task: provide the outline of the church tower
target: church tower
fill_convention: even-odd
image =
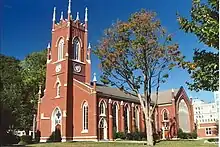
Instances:
[[[37,116],[37,128],[41,134],[41,141],[46,141],[53,131],[60,130],[62,141],[72,140],[74,135],[74,114],[76,110],[74,105],[76,97],[76,91],[74,91],[74,80],[90,87],[91,77],[90,78],[91,66],[90,53],[91,47],[88,43],[88,10],[89,9],[85,8],[84,20],[82,23],[80,20],[79,12],[76,13],[75,20],[71,13],[71,0],[69,0],[67,13],[67,17],[65,20],[63,12],[60,13],[60,17],[59,21],[56,17],[57,14],[55,6],[53,11],[52,28],[52,38],[51,43],[48,44],[47,66],[46,75],[46,82],[45,86],[44,97],[39,100],[38,112]]]

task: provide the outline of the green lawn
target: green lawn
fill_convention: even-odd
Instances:
[[[29,145],[27,146],[45,147],[139,147],[144,145],[141,143],[134,143],[116,142],[69,142],[67,143],[47,143],[37,144]],[[157,143],[155,147],[217,147],[217,144],[212,144],[204,143],[204,140],[201,140],[197,141],[162,141],[159,143]]]

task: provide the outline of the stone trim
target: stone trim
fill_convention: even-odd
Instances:
[[[72,138],[75,139],[91,139],[89,138],[93,139],[96,139],[98,137],[96,136],[76,136]]]
[[[66,60],[65,57],[64,59],[58,60],[52,63],[52,64],[56,64]]]
[[[41,120],[50,120],[50,117],[45,117],[43,112],[42,114],[41,112]]]
[[[75,79],[72,80],[75,81],[80,84],[92,90],[94,89],[92,88],[91,87],[87,85],[82,82],[79,81]]]

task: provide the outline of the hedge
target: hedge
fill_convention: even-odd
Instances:
[[[178,132],[177,137],[181,139],[196,139],[197,138],[197,134],[195,129],[192,133],[189,133],[183,132],[181,128],[179,128]]]

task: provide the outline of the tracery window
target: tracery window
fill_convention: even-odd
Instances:
[[[105,108],[106,110],[104,102],[102,101],[100,104],[100,115],[105,115]]]
[[[63,58],[63,52],[64,44],[64,40],[62,39],[61,38],[58,44],[58,60],[62,60]]]
[[[83,129],[84,131],[88,131],[88,104],[86,101],[83,105]]]
[[[118,131],[118,107],[116,103],[114,103],[113,106],[112,114],[113,118],[113,128],[117,133]]]
[[[168,113],[166,109],[164,109],[163,112],[163,121],[167,121],[168,119]]]
[[[73,59],[76,60],[80,61],[80,50],[81,52],[80,48],[80,44],[79,39],[74,39],[73,44]]]

